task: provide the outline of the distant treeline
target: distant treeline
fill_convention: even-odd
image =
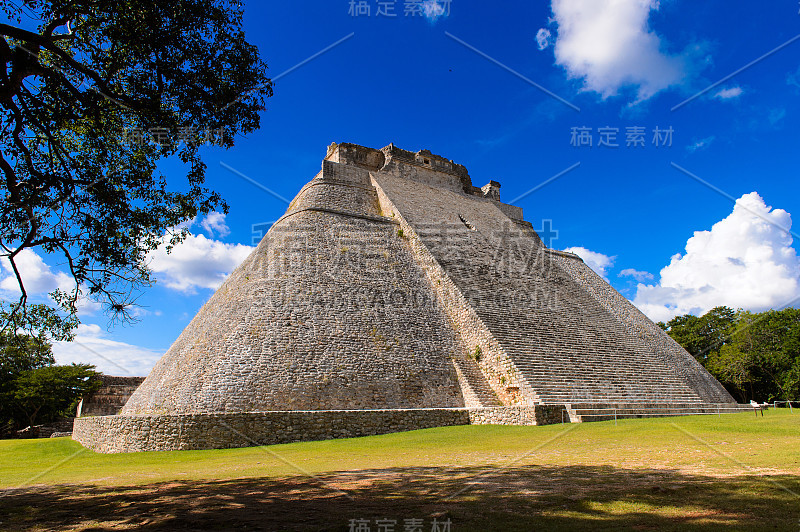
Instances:
[[[800,400],[800,310],[792,308],[755,313],[740,310],[735,311],[727,307],[716,307],[700,317],[689,315],[678,316],[666,323],[660,322],[660,326],[712,373],[739,402],[754,400],[761,402],[771,402],[775,400]]]

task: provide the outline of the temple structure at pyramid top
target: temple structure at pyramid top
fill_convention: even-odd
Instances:
[[[76,419],[74,438],[97,451],[114,451],[223,447],[368,434],[463,423],[546,423],[563,419],[582,420],[610,408],[636,415],[694,413],[737,408],[729,393],[691,356],[574,254],[549,249],[525,219],[521,208],[501,202],[498,181],[475,187],[465,166],[426,151],[410,152],[391,145],[379,150],[346,143],[330,145],[320,171],[302,189],[252,253],[206,303],[117,415]]]

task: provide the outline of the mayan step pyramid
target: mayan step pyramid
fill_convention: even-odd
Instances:
[[[391,145],[379,150],[348,144],[330,145],[321,170],[299,193],[249,257],[231,275],[203,307],[116,416],[77,419],[74,438],[99,451],[222,447],[377,433],[459,423],[545,423],[577,417],[571,405],[648,409],[677,413],[697,413],[735,407],[735,401],[699,363],[575,255],[547,248],[517,206],[501,203],[498,182],[475,188],[465,167],[425,150],[413,153]]]

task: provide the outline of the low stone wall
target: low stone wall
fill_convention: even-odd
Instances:
[[[364,436],[442,426],[469,424],[469,417],[465,409],[399,409],[395,410],[348,410],[256,412],[252,413],[118,416],[107,416],[76,419],[72,438],[91,450],[104,453],[121,452],[226,448]]]
[[[531,407],[519,406],[475,408],[469,409],[470,424],[527,425],[542,425],[569,422],[569,418],[566,409],[563,405],[539,405]]]
[[[73,419],[66,419],[45,424],[33,426],[29,426],[23,429],[11,433],[4,437],[15,439],[48,438],[54,433],[61,432],[71,432],[73,425]]]
[[[561,422],[561,406],[522,407],[371,410],[281,411],[223,414],[145,415],[123,415],[76,418],[72,438],[93,451],[105,453],[226,448],[365,436],[444,426],[475,424],[505,424],[532,425]]]

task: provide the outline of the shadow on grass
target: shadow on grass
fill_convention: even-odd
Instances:
[[[787,490],[800,494],[800,476],[745,476],[718,478],[663,470],[629,470],[610,467],[570,466],[527,466],[495,470],[484,468],[395,468],[331,473],[314,477],[267,479],[252,478],[220,481],[180,481],[128,487],[64,486],[36,487],[0,492],[0,529],[55,529],[100,530],[133,528],[145,530],[178,529],[349,530],[350,519],[368,519],[371,531],[386,530],[378,528],[374,520],[385,518],[398,521],[394,531],[404,531],[403,519],[423,519],[423,531],[431,530],[433,520],[452,520],[451,531],[492,530],[658,529],[799,530],[800,499]]]

